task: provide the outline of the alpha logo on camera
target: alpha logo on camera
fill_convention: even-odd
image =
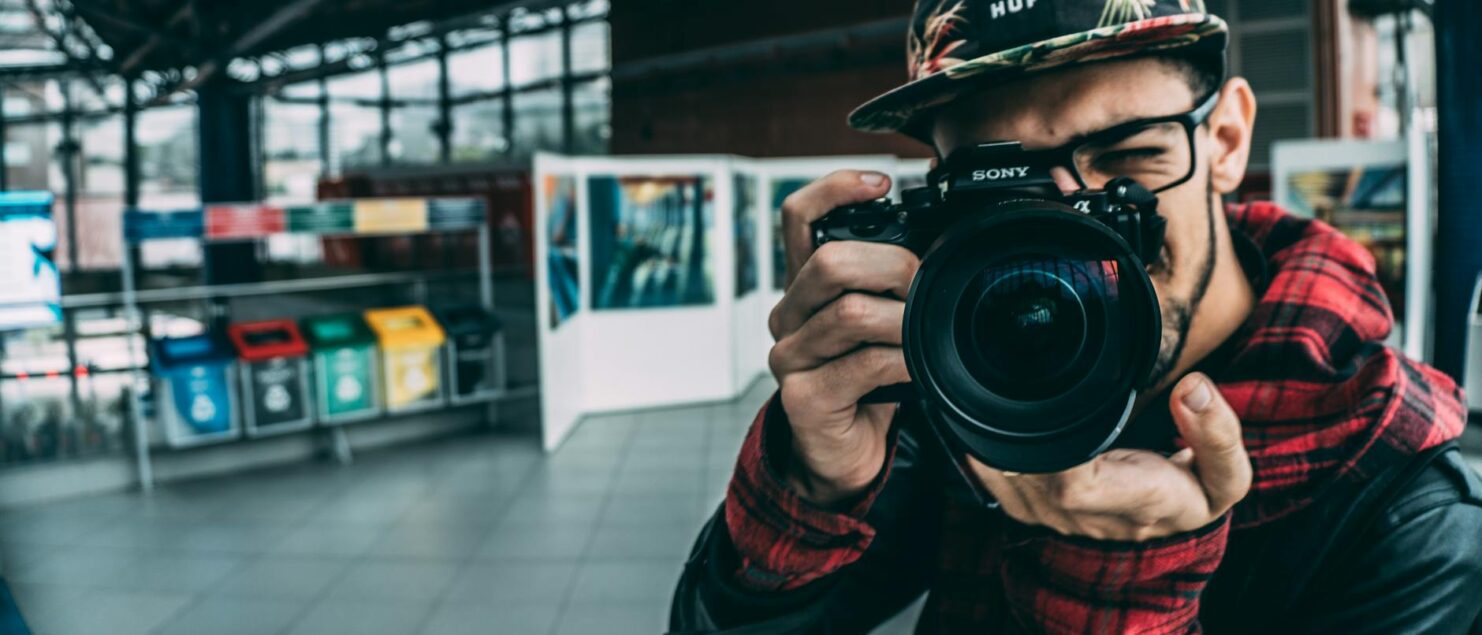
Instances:
[[[972,172],[972,180],[975,182],[986,181],[996,181],[1001,180],[1027,177],[1030,170],[1028,166],[1022,167],[994,168],[993,169],[977,170]]]

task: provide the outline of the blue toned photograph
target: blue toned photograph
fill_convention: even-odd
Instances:
[[[589,178],[592,285],[592,307],[596,310],[708,305],[714,303],[713,260],[706,238],[713,225],[713,188],[708,179],[697,175],[637,177],[596,176]]]
[[[571,176],[547,175],[542,183],[549,212],[547,217],[548,263],[548,281],[551,305],[550,316],[550,326],[553,330],[578,311],[580,300],[579,273],[577,255],[577,227],[575,181]]]

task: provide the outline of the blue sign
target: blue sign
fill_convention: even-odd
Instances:
[[[52,211],[54,196],[49,192],[37,191],[0,192],[0,331],[56,324],[61,321],[60,292],[60,275],[53,258],[58,238]]]
[[[150,211],[131,209],[124,212],[123,223],[124,234],[127,241],[134,242],[157,239],[178,238],[200,238],[204,235],[205,223],[203,209],[194,209],[171,211]]]

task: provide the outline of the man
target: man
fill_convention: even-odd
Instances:
[[[1153,417],[1173,420],[1183,451],[1114,450],[1060,474],[1011,474],[969,459],[970,475],[999,505],[969,503],[913,422],[923,415],[911,404],[859,404],[862,395],[909,379],[900,346],[904,300],[919,262],[914,254],[892,245],[838,241],[813,251],[807,226],[833,208],[882,196],[891,188],[885,175],[845,171],[823,178],[789,198],[784,207],[790,285],[769,321],[776,342],[770,362],[780,387],[745,441],[723,509],[703,532],[675,595],[671,627],[684,632],[865,632],[927,592],[919,633],[1122,632],[1482,633],[1482,484],[1449,443],[1464,427],[1463,403],[1453,380],[1382,345],[1393,322],[1368,252],[1323,224],[1290,216],[1266,203],[1220,210],[1220,198],[1239,187],[1249,159],[1257,101],[1245,80],[1225,77],[1226,25],[1196,0],[920,0],[909,37],[910,83],[867,104],[850,117],[857,129],[902,132],[933,146],[939,157],[978,143],[1014,139],[1029,149],[1070,147],[1133,122],[1197,112],[1187,146],[1149,151],[1137,141],[1096,170],[1115,176],[1119,162],[1193,160],[1192,176],[1158,194],[1167,223],[1166,249],[1148,268],[1164,314],[1161,351],[1132,425]],[[1066,193],[1100,186],[1084,165],[1056,167],[1056,183]]]

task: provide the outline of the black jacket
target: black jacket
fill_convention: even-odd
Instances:
[[[1334,488],[1300,512],[1257,528],[1232,531],[1221,565],[1201,597],[1200,624],[1207,633],[1482,634],[1482,481],[1450,443],[1359,484]],[[889,480],[867,516],[878,536],[861,560],[805,588],[781,594],[757,594],[731,583],[736,558],[722,514],[717,513],[702,531],[675,593],[670,626],[675,633],[866,633],[930,589],[937,527],[929,510],[943,491],[941,470],[921,468],[931,460],[904,430]],[[916,630],[924,634],[942,631],[927,614]],[[1010,632],[1033,630],[1010,624]]]

